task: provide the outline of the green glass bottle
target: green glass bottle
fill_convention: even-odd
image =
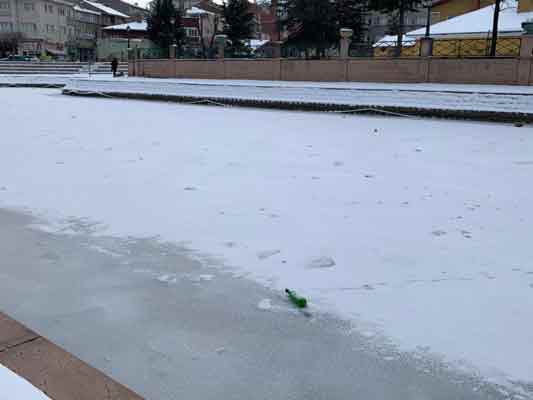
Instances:
[[[298,307],[299,308],[303,308],[307,307],[307,302],[306,298],[300,296],[294,291],[288,290],[290,289],[284,289],[292,303]]]

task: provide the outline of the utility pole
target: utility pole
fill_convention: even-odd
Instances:
[[[426,24],[425,37],[429,37],[430,35],[431,16],[431,14],[432,0],[427,0],[427,13]]]
[[[490,55],[491,57],[495,57],[496,56],[496,52],[498,33],[498,26],[501,0],[495,0],[495,6],[493,20],[492,35],[490,51]]]

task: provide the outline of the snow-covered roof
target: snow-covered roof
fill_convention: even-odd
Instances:
[[[269,42],[269,40],[263,40],[251,39],[250,42],[250,47],[254,50],[256,50],[265,44]]]
[[[430,31],[430,36],[459,35],[482,35],[486,36],[492,29],[494,9],[494,4],[432,25]],[[503,0],[499,18],[498,33],[522,33],[521,23],[533,18],[533,12],[527,12],[517,13],[518,4],[516,0]],[[404,41],[411,41],[416,38],[425,35],[425,27],[404,34]],[[376,43],[388,42],[396,40],[396,36],[386,36]]]
[[[83,8],[77,5],[76,5],[73,7],[75,11],[92,14],[95,15],[101,15],[101,13],[96,11],[91,10]]]
[[[96,2],[87,0],[83,0],[83,1],[91,6],[100,10],[106,14],[125,18],[129,18],[129,16],[103,4]]]
[[[147,29],[147,24],[146,20],[141,22],[132,22],[124,24],[109,26],[102,29],[107,30],[127,30],[129,26],[130,31],[146,31]]]
[[[209,14],[214,14],[201,8],[192,6],[190,9],[186,10],[186,14],[191,16]]]

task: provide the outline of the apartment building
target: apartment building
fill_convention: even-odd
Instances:
[[[30,54],[40,54],[45,51],[57,55],[64,54],[65,44],[72,32],[72,28],[69,28],[68,19],[72,13],[72,3],[61,0],[0,0],[0,34],[13,33],[19,33],[21,37],[19,44],[19,52]]]
[[[3,37],[16,36],[18,50],[19,54],[38,55],[47,54],[53,57],[85,60],[94,58],[97,36],[101,27],[111,25],[125,23],[130,19],[129,15],[125,14],[99,2],[83,0],[76,2],[61,0],[0,0],[0,41]]]

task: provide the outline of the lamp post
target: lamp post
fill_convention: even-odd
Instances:
[[[126,28],[127,34],[127,48],[129,51],[130,47],[130,28],[131,30],[129,23]]]
[[[427,0],[426,6],[427,8],[426,27],[425,33],[425,37],[429,37],[430,35],[431,16],[431,14],[432,0]]]

